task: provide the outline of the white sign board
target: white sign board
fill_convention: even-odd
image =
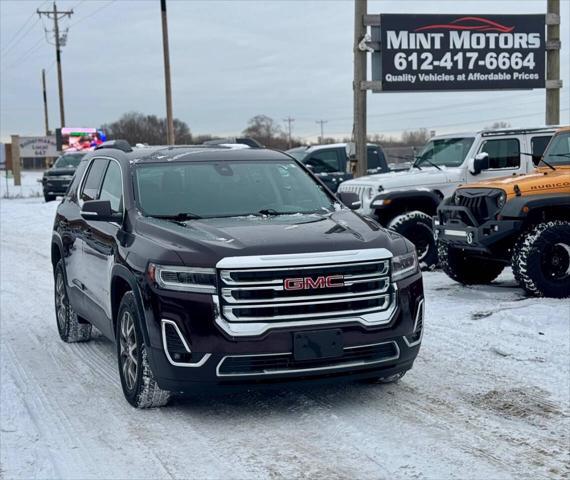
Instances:
[[[57,157],[58,155],[55,136],[43,136],[41,137],[19,137],[20,151],[20,157],[23,158],[48,157]]]

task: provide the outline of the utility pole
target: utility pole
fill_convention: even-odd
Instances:
[[[53,4],[53,11],[40,11],[38,8],[37,12],[40,17],[44,15],[54,21],[54,29],[56,53],[57,70],[58,78],[59,99],[60,119],[61,127],[65,127],[64,99],[63,94],[63,86],[61,62],[61,40],[59,32],[59,20],[67,15],[70,18],[73,13],[73,10],[65,11],[58,11],[55,1]]]
[[[290,149],[292,145],[292,124],[295,120],[295,119],[288,116],[287,118],[283,119],[283,121],[288,123],[288,148]]]
[[[320,133],[321,131],[320,140],[319,144],[320,143],[322,144],[324,141],[324,124],[328,123],[328,121],[326,120],[321,120],[323,119],[315,121],[318,124],[320,124]]]
[[[166,0],[161,0],[161,12],[162,28],[163,44],[164,66],[165,83],[166,103],[167,127],[167,145],[175,145],[174,127],[173,120],[172,102],[171,79],[169,51],[169,43],[168,34],[167,15]]]
[[[49,129],[48,110],[47,97],[46,88],[45,69],[42,69],[42,83],[43,95],[44,113],[45,131],[45,135],[48,136],[49,134]]]
[[[367,29],[364,23],[364,17],[367,13],[367,0],[355,0],[354,35],[354,79],[353,83],[354,101],[354,115],[353,132],[355,145],[356,167],[355,176],[357,177],[366,175],[367,171],[367,91],[362,88],[362,82],[366,81],[367,63],[367,54],[366,50],[361,50],[359,44],[366,35]]]
[[[547,32],[546,87],[546,102],[545,119],[547,125],[556,125],[560,123],[560,90],[561,86],[560,73],[560,0],[547,0]]]

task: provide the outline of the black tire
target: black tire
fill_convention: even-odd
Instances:
[[[57,198],[55,197],[57,196],[51,195],[44,193],[44,198],[46,203],[49,202],[53,201]]]
[[[522,288],[532,295],[559,298],[570,297],[570,221],[555,220],[539,224],[520,236],[513,249],[512,266],[515,278]]]
[[[432,218],[424,212],[418,211],[414,211],[394,217],[388,225],[388,228],[400,234],[412,242],[416,247],[419,262],[422,269],[432,269],[437,266],[438,258],[436,244],[434,239]]]
[[[58,330],[61,339],[67,343],[85,342],[91,339],[92,325],[80,320],[70,304],[67,289],[64,263],[62,259],[58,261],[54,274],[54,298],[56,318]]]
[[[124,396],[131,405],[137,408],[151,408],[165,406],[171,398],[171,392],[161,389],[157,383],[149,363],[143,336],[140,325],[141,320],[136,305],[134,296],[132,292],[127,292],[123,297],[119,307],[116,330],[116,339],[119,373]]]
[[[443,271],[452,279],[460,283],[469,285],[490,283],[498,277],[505,267],[503,263],[489,259],[478,257],[472,257],[462,250],[451,247],[447,244],[442,242],[438,242],[438,248],[439,264]]]

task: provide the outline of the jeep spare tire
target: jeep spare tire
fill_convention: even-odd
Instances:
[[[420,265],[423,269],[433,269],[437,264],[438,258],[436,245],[433,234],[432,218],[424,212],[418,211],[413,211],[396,217],[388,224],[388,228],[400,234],[410,241],[415,245]]]
[[[440,266],[449,277],[458,282],[464,284],[487,284],[492,282],[503,270],[505,266],[503,263],[489,259],[471,256],[466,252],[450,246],[446,243],[438,242],[438,248],[439,262]]]
[[[531,295],[561,298],[570,297],[570,221],[557,220],[539,224],[521,235],[513,250],[512,265],[514,275],[519,284]]]

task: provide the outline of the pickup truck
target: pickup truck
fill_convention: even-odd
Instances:
[[[316,175],[331,191],[336,192],[341,183],[353,177],[349,167],[348,144],[344,143],[318,145],[303,147],[298,147],[285,152],[300,161]],[[368,144],[368,173],[371,174],[388,172],[390,170],[387,164],[385,155],[380,145]]]
[[[343,182],[339,188],[339,192],[350,192],[358,194],[362,205],[358,211],[375,219],[382,225],[403,235],[414,243],[423,268],[434,268],[438,260],[436,244],[433,236],[432,219],[441,201],[452,194],[459,185],[509,175],[517,175],[532,172],[557,127],[542,127],[526,129],[489,129],[473,132],[435,136],[428,141],[409,171],[370,175]],[[489,158],[483,168],[479,168],[476,158]]]

